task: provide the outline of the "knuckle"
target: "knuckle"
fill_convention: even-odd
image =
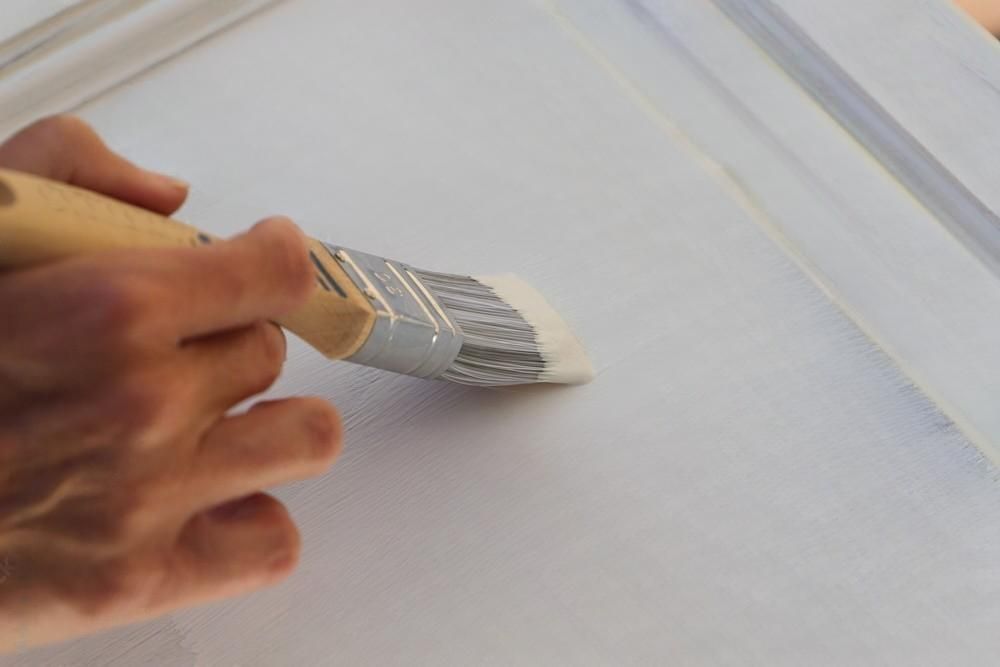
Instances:
[[[122,546],[128,545],[135,536],[141,533],[142,529],[150,514],[150,504],[144,495],[136,494],[124,490],[120,490],[111,495],[108,501],[108,506],[103,518],[103,529],[99,531],[102,542],[107,546],[117,545]]]
[[[119,382],[117,393],[117,401],[119,409],[123,414],[142,415],[155,411],[159,407],[161,400],[158,389],[151,383],[142,378],[135,379],[129,378]]]
[[[64,143],[91,142],[98,141],[98,135],[90,125],[77,116],[69,114],[60,114],[47,117],[37,121],[24,130],[26,134],[37,136],[47,141],[51,141],[55,143]]]
[[[295,224],[288,218],[276,217],[265,220],[261,225],[271,237],[267,245],[267,250],[276,278],[296,294],[307,294],[313,285],[313,271],[309,258],[304,236]]]
[[[117,559],[113,561],[94,563],[88,568],[89,572],[86,578],[81,578],[73,584],[74,589],[69,597],[74,601],[74,605],[83,616],[99,618],[113,613],[115,609],[126,605],[124,587]]]
[[[135,554],[125,556],[110,558],[94,564],[89,568],[88,576],[81,581],[81,590],[77,591],[77,607],[85,616],[100,617],[111,615],[122,609],[144,609],[152,597],[152,593],[162,578],[162,574],[150,568],[151,564],[145,562]]]
[[[128,279],[122,274],[107,273],[103,275],[96,275],[82,288],[78,305],[89,321],[94,332],[118,341],[132,337],[143,323],[147,315],[151,299],[148,289],[137,280]]]
[[[262,365],[268,372],[268,376],[272,382],[277,378],[285,362],[286,344],[284,334],[278,326],[268,322],[263,322],[255,325],[258,348],[258,356]]]
[[[168,427],[172,421],[174,400],[171,384],[165,380],[160,380],[141,372],[134,372],[118,379],[112,394],[112,414],[120,415],[121,423],[134,438],[144,433],[153,439],[163,430]]]
[[[154,513],[161,500],[152,490],[155,485],[152,480],[136,481],[121,485],[120,491],[116,494],[115,513],[118,517],[120,533],[125,536],[130,536],[141,532]]]
[[[255,394],[262,392],[269,388],[279,378],[285,359],[285,337],[278,327],[270,323],[262,322],[254,326],[250,334],[251,338],[249,356],[251,360],[246,366],[244,373],[249,375],[247,381],[247,390]]]

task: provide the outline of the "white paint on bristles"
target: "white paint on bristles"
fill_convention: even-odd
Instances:
[[[526,282],[513,274],[492,276],[477,276],[476,280],[491,288],[497,296],[522,315],[534,329],[540,353],[546,364],[539,380],[543,382],[570,384],[584,384],[594,379],[594,370],[583,346],[560,315],[546,300],[543,295]]]

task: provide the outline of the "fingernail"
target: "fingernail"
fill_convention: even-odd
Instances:
[[[182,190],[186,190],[190,189],[190,184],[185,181],[169,175],[159,174],[161,179],[172,188]]]
[[[289,573],[293,569],[299,559],[296,554],[292,552],[285,552],[272,558],[267,565],[267,569],[271,574],[282,575]]]

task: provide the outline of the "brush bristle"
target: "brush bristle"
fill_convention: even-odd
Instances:
[[[593,376],[592,367],[582,347],[564,322],[539,293],[523,281],[513,276],[471,277],[416,270],[417,275],[462,330],[465,339],[456,360],[441,377],[457,383],[479,386],[517,385],[542,382],[573,384],[588,382]]]

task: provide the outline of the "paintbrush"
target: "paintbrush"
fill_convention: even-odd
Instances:
[[[562,319],[536,290],[515,276],[473,277],[426,271],[402,263],[310,239],[308,246],[316,274],[316,288],[305,306],[278,322],[328,357],[413,376],[479,386],[515,385],[533,383],[584,383],[594,376],[585,352]],[[200,246],[219,239],[189,225],[92,192],[18,172],[0,169],[0,267],[19,267],[90,252],[133,247]]]

